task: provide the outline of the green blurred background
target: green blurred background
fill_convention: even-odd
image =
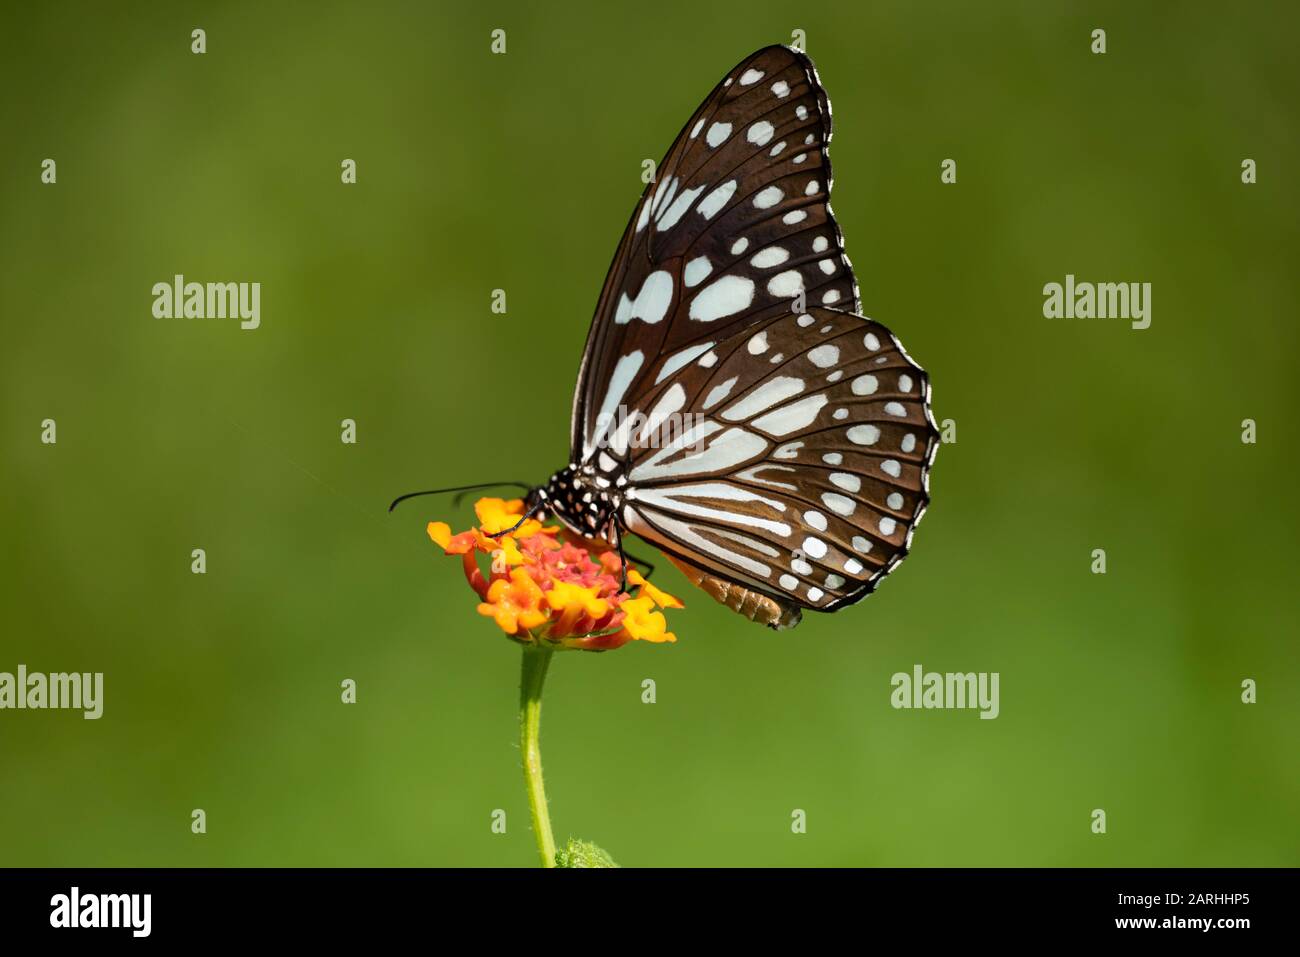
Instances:
[[[543,746],[556,833],[595,839],[626,865],[1293,865],[1300,862],[1296,609],[1297,89],[1294,10],[1288,6],[845,3],[835,8],[753,0],[723,5],[318,4],[23,5],[0,25],[3,549],[1,669],[104,671],[106,713],[0,711],[0,865],[533,865],[516,734],[517,649],[477,615],[458,569],[424,535],[431,517],[467,527],[470,510],[427,498],[385,515],[392,495],[433,485],[545,475],[565,461],[573,377],[603,273],[640,191],[640,161],[659,158],[703,96],[742,57],[801,28],[835,106],[835,202],[869,315],[890,325],[933,376],[936,417],[957,422],[957,443],[941,448],[913,557],[866,603],[779,636],[738,619],[662,564],[659,582],[688,598],[675,645],[556,657],[547,691]],[[1043,319],[1041,286],[1070,272],[1083,280],[1152,282],[1153,325]],[[924,668],[1001,673],[1001,717],[890,708],[890,675]],[[196,281],[261,281],[262,325],[152,318],[152,285],[179,272]],[[958,160],[958,184],[940,185],[940,161]],[[491,29],[507,30],[508,54],[489,53]],[[358,161],[358,185],[340,184],[342,159]],[[57,159],[58,185],[40,184],[43,158]],[[490,313],[491,289],[507,290],[508,314]],[[358,444],[340,443],[341,419],[357,420]],[[208,834],[190,833],[191,808],[207,811]],[[1090,833],[1091,809],[1107,810],[1108,834]],[[1258,161],[1258,185],[1240,183],[1244,157]],[[1108,575],[1088,571],[1096,547],[1108,550]],[[40,444],[44,418],[57,419],[58,445]],[[1258,681],[1259,703],[1240,703],[1242,679]],[[194,547],[207,549],[207,575],[189,572]],[[1107,29],[1108,53],[1089,52],[1093,28]],[[340,703],[342,679],[358,681],[358,703]],[[193,28],[207,30],[207,54],[189,52]],[[1246,417],[1258,420],[1258,445],[1239,438]],[[794,808],[807,812],[807,834],[790,833]],[[657,704],[641,703],[643,679],[657,681]],[[508,812],[507,834],[490,831],[495,808]]]

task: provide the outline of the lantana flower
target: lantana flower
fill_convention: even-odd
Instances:
[[[680,600],[649,583],[635,568],[627,568],[628,591],[622,591],[622,559],[610,549],[596,549],[583,539],[572,540],[568,532],[529,518],[508,535],[492,536],[517,524],[525,513],[525,503],[519,499],[482,498],[475,504],[479,527],[454,534],[445,522],[429,522],[428,536],[449,555],[461,555],[464,577],[479,599],[478,613],[491,619],[508,636],[520,642],[542,644],[554,649],[611,650],[636,639],[656,643],[677,641],[669,630],[662,609],[683,607]]]
[[[607,651],[637,640],[663,644],[677,641],[668,629],[663,609],[683,607],[680,600],[653,585],[635,568],[624,569],[620,556],[608,547],[573,535],[566,530],[527,517],[523,499],[482,498],[475,505],[479,526],[456,534],[445,522],[429,522],[427,534],[448,555],[460,556],[464,577],[478,599],[477,611],[523,647],[520,688],[520,751],[534,834],[544,867],[617,867],[607,853],[592,843],[571,838],[564,848],[556,848],[543,784],[540,751],[540,720],[542,691],[553,652],[566,649]]]

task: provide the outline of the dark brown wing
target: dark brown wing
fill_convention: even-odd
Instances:
[[[939,440],[930,411],[928,378],[884,325],[850,314],[811,306],[806,314],[777,316],[733,334],[676,372],[642,402],[632,420],[644,423],[630,432],[625,506],[620,516],[627,528],[665,551],[717,575],[816,610],[831,611],[862,598],[906,556],[913,532],[929,501],[928,474]]]
[[[857,285],[829,204],[831,170],[826,150],[831,136],[830,105],[806,54],[775,45],[752,54],[726,75],[683,128],[637,207],[616,252],[589,332],[575,396],[571,434],[572,462],[590,461],[617,413],[689,361],[748,326],[790,311],[791,298],[802,293],[808,303],[849,310],[859,309]]]

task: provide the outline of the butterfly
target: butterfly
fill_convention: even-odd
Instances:
[[[860,293],[830,203],[831,104],[806,53],[773,45],[748,56],[717,85],[684,126],[639,201],[613,257],[583,352],[573,404],[569,463],[527,496],[528,514],[552,514],[577,535],[602,540],[622,551],[627,532],[653,544],[709,595],[748,618],[780,630],[798,625],[803,609],[832,612],[863,599],[903,560],[929,499],[928,476],[938,444],[927,376],[886,327],[860,315]]]

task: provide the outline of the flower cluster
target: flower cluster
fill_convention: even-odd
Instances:
[[[674,642],[661,609],[682,607],[682,602],[651,584],[634,568],[627,569],[627,580],[637,593],[621,591],[622,565],[619,555],[607,549],[593,553],[589,543],[571,541],[566,531],[529,518],[508,535],[491,536],[515,525],[524,514],[524,501],[483,498],[475,506],[480,527],[453,535],[447,523],[430,522],[428,536],[449,555],[461,555],[466,580],[479,598],[478,613],[492,618],[505,634],[521,642],[544,642],[553,647],[600,651],[617,648],[631,640]],[[480,555],[491,559],[487,573],[480,565]]]

